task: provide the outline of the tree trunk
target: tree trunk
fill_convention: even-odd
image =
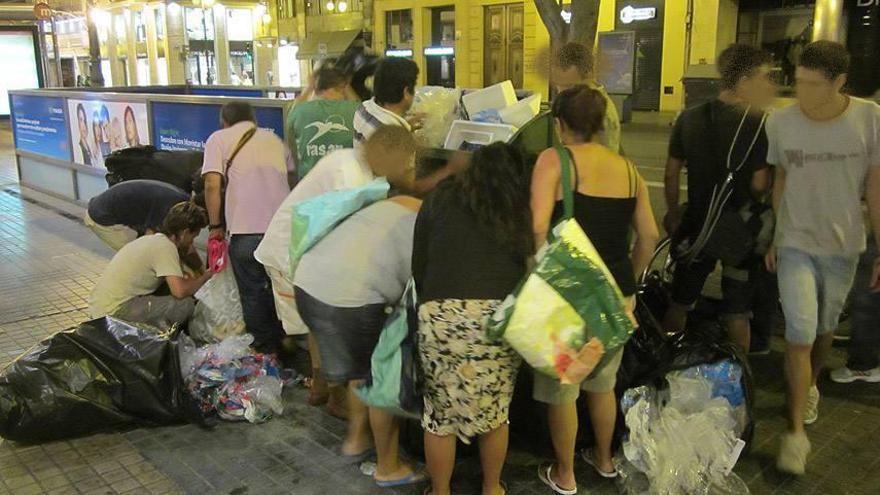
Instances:
[[[571,24],[566,23],[562,17],[562,6],[555,0],[534,0],[536,8],[550,35],[551,46],[570,41],[579,42],[591,47],[594,45],[597,30],[600,0],[571,0]]]
[[[571,6],[572,12],[571,23],[569,29],[567,41],[572,41],[584,44],[589,47],[593,47],[595,43],[598,24],[598,19],[601,0],[572,0]]]
[[[562,10],[560,4],[555,0],[534,0],[537,11],[549,33],[551,42],[551,46],[559,42],[567,39],[569,27],[564,21],[561,15]],[[574,3],[579,0],[573,0]]]
[[[101,68],[100,42],[97,27],[91,13],[91,6],[89,6],[87,13],[87,27],[89,43],[90,66],[89,70],[91,85],[97,87],[101,87],[106,86]]]

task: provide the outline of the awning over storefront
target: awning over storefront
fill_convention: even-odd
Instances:
[[[296,57],[301,60],[305,60],[318,58],[337,57],[341,56],[349,47],[352,43],[360,34],[362,30],[343,30],[345,31],[323,32],[316,32],[306,37],[300,44],[299,50]]]

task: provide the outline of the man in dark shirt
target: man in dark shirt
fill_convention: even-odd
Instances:
[[[155,180],[131,180],[117,184],[90,200],[84,222],[108,245],[117,251],[136,238],[159,231],[169,210],[176,204],[190,200],[190,195],[175,186]]]
[[[760,196],[769,190],[769,175],[766,164],[767,140],[763,125],[763,110],[771,103],[776,91],[769,77],[770,57],[759,49],[743,45],[732,45],[722,52],[718,60],[722,91],[717,99],[686,110],[677,119],[670,142],[665,181],[665,194],[668,210],[664,223],[668,233],[674,237],[674,253],[679,257],[672,283],[672,303],[663,321],[666,331],[679,331],[685,327],[687,314],[697,302],[707,278],[715,270],[718,260],[702,252],[682,257],[694,243],[707,219],[715,188],[725,180],[729,170],[735,170],[731,195],[724,208],[736,212],[749,207],[754,193]],[[750,255],[747,261],[737,266],[724,266],[722,285],[725,319],[730,340],[748,350],[750,339],[749,319],[753,286],[749,281],[752,269],[760,266],[760,257]],[[680,171],[687,167],[688,204],[686,208],[679,204]]]

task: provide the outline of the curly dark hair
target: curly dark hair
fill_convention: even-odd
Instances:
[[[466,205],[476,216],[479,223],[489,229],[500,242],[513,247],[516,253],[526,257],[534,254],[534,238],[532,232],[532,216],[530,206],[530,168],[517,149],[509,145],[498,142],[481,148],[475,152],[467,170],[460,175],[456,181],[462,192],[462,198]]]
[[[722,51],[717,60],[718,69],[721,76],[721,86],[725,89],[734,89],[742,78],[752,76],[757,69],[764,65],[768,65],[772,63],[772,55],[758,48],[743,44],[733,44]]]
[[[842,44],[826,40],[819,40],[806,45],[799,57],[797,65],[804,68],[823,72],[827,79],[832,81],[841,75],[849,72],[850,66],[851,58],[847,50]]]

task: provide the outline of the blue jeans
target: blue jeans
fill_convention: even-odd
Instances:
[[[864,371],[877,367],[880,362],[880,293],[873,293],[868,286],[873,271],[874,261],[879,255],[874,238],[869,240],[867,251],[860,257],[854,285],[850,294],[851,338],[848,350],[849,358],[847,365],[852,370]]]
[[[785,338],[787,343],[797,345],[812,345],[818,335],[822,335],[836,330],[840,316],[853,282],[858,262],[858,256],[815,255],[791,247],[782,247],[777,250],[778,282],[786,324]]]
[[[229,258],[239,292],[246,329],[254,338],[253,346],[258,352],[273,353],[278,351],[284,332],[276,313],[270,279],[263,265],[254,258],[254,252],[263,238],[263,234],[248,234],[244,235],[232,235],[228,250]]]

